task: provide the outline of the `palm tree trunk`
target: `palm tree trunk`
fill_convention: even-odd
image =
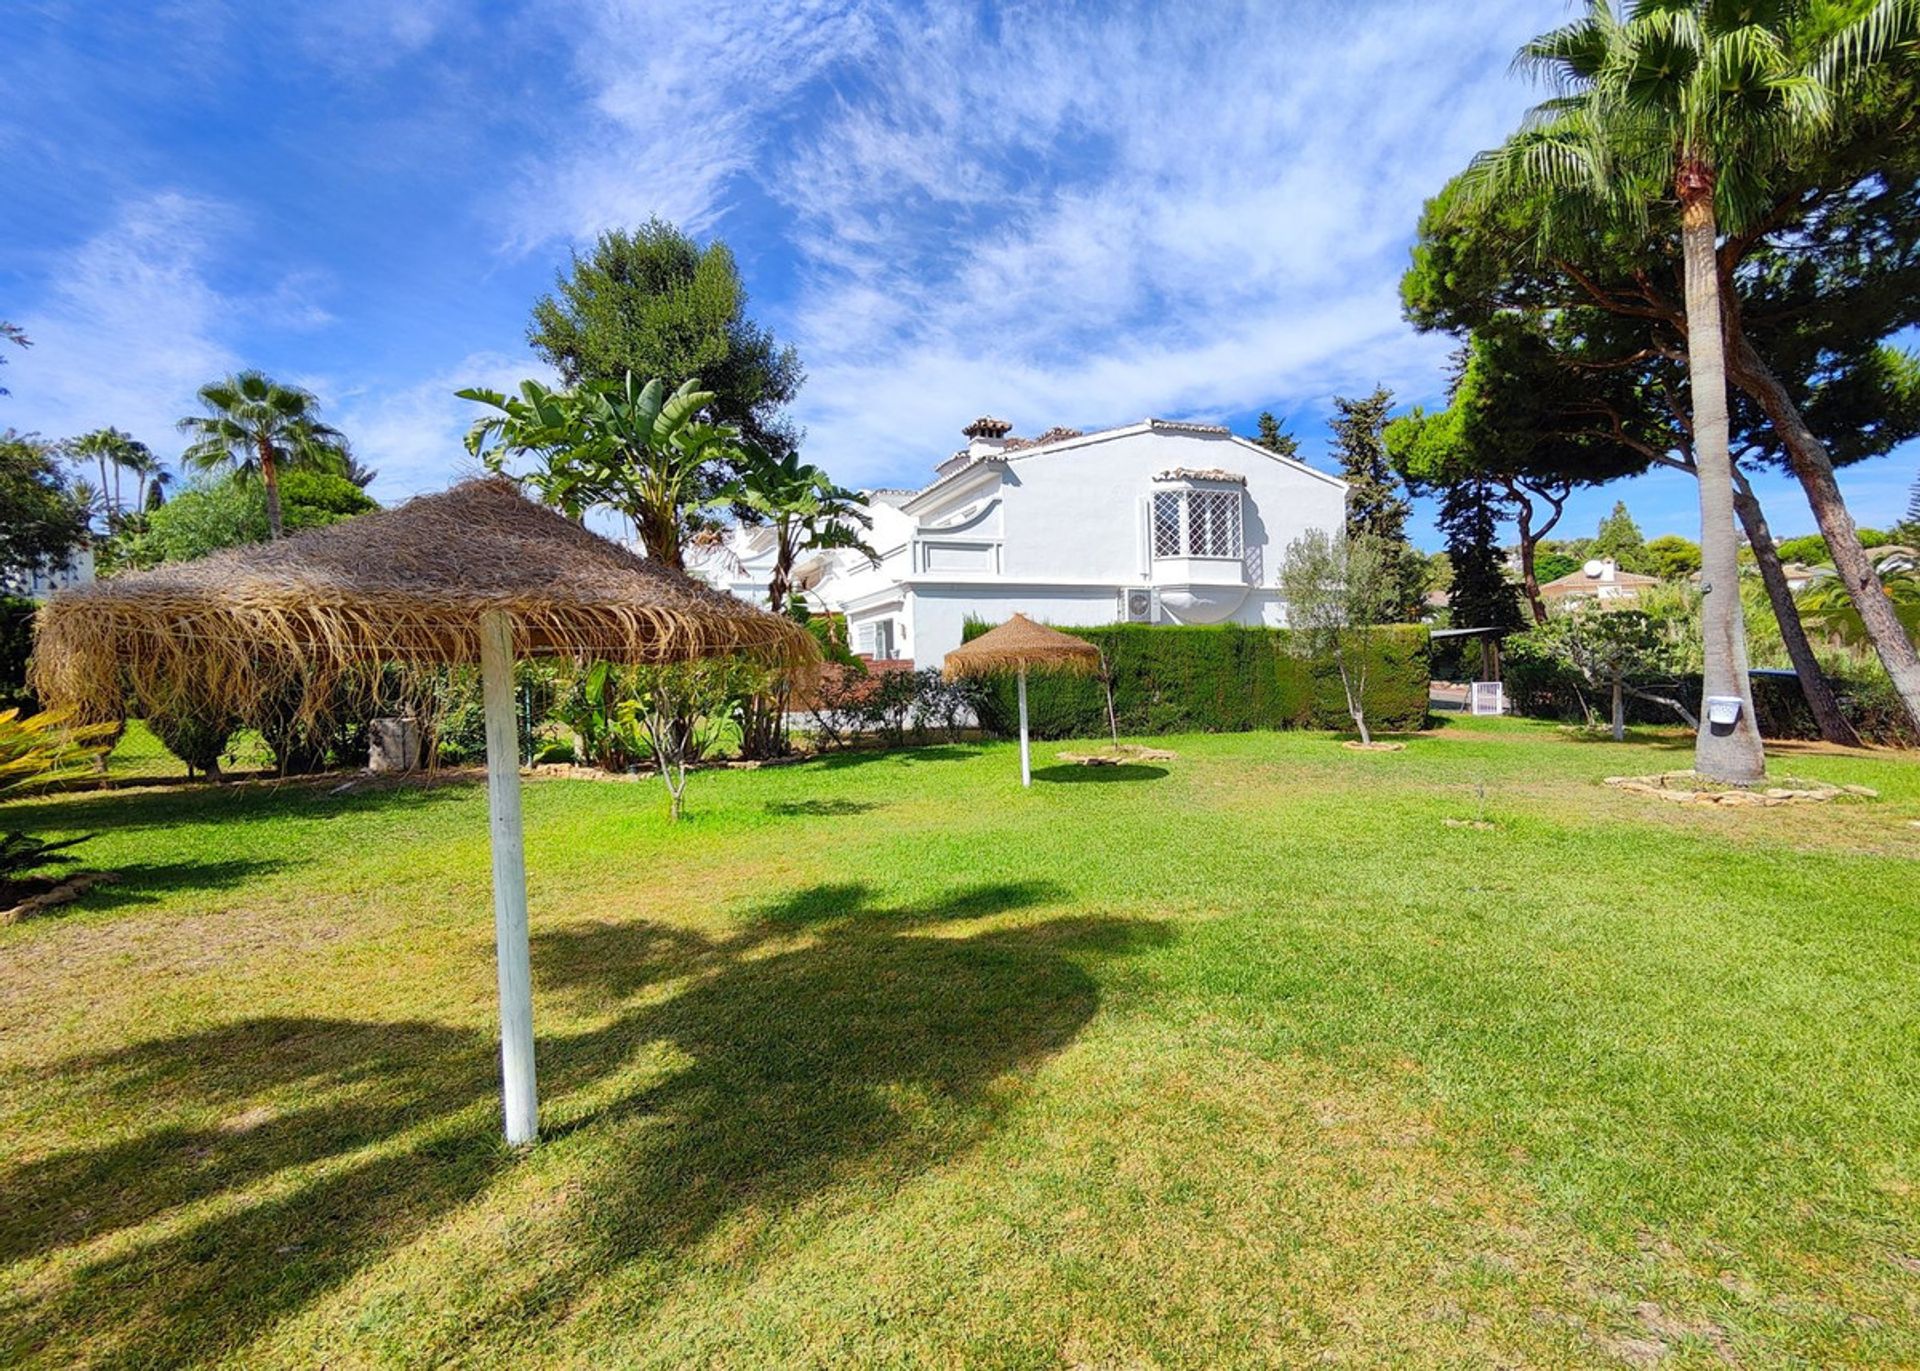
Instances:
[[[1695,769],[1701,776],[1730,785],[1751,785],[1765,778],[1765,755],[1753,711],[1738,576],[1725,359],[1712,171],[1697,161],[1688,160],[1675,178],[1682,207],[1682,234],[1693,433],[1701,513],[1703,672],[1703,696],[1738,700],[1738,715],[1732,724],[1714,724],[1704,703],[1696,736]]]
[[[1841,710],[1837,698],[1818,661],[1806,632],[1762,509],[1743,472],[1734,467],[1734,502],[1781,632],[1784,645],[1823,740],[1843,746],[1860,746],[1859,738]]]
[[[1807,496],[1820,531],[1872,645],[1892,681],[1913,727],[1920,731],[1920,655],[1899,620],[1866,553],[1840,491],[1829,454],[1805,422],[1792,399],[1735,322],[1731,328],[1734,381],[1759,404],[1780,437],[1792,469]]]
[[[271,445],[263,441],[257,446],[265,497],[266,511],[271,539],[277,540],[283,536],[283,523],[276,463]]]

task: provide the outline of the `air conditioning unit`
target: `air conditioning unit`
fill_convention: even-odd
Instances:
[[[1120,593],[1120,615],[1122,622],[1129,623],[1151,624],[1159,622],[1161,616],[1158,591],[1148,587],[1124,588]]]

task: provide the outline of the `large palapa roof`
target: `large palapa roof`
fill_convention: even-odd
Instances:
[[[183,697],[241,709],[273,679],[282,682],[295,670],[313,696],[361,668],[387,661],[440,664],[478,661],[482,615],[498,610],[509,619],[518,655],[558,655],[652,664],[742,651],[774,666],[806,673],[818,663],[818,647],[802,625],[765,612],[613,543],[525,497],[505,478],[487,478],[328,527],[58,593],[40,613],[33,670],[35,688],[48,702],[103,714],[118,713],[124,678],[145,705]]]

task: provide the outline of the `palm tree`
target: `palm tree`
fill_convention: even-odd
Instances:
[[[1518,60],[1557,84],[1560,94],[1537,108],[1519,135],[1476,161],[1469,185],[1480,203],[1519,197],[1534,205],[1543,248],[1559,235],[1603,233],[1624,224],[1643,224],[1650,207],[1677,206],[1680,221],[1693,443],[1702,518],[1704,693],[1740,701],[1737,723],[1715,726],[1704,708],[1696,744],[1696,770],[1723,783],[1750,784],[1764,777],[1765,756],[1753,715],[1740,603],[1722,294],[1717,252],[1719,232],[1751,229],[1768,203],[1768,185],[1827,126],[1847,63],[1831,57],[1852,41],[1846,31],[1825,53],[1810,50],[1809,4],[1801,0],[1758,0],[1733,6],[1717,0],[1641,0],[1622,16],[1609,0],[1590,0],[1584,17],[1528,43]]]
[[[67,441],[64,446],[67,456],[78,465],[95,464],[99,477],[97,502],[107,531],[111,532],[126,514],[126,508],[121,498],[121,473],[158,461],[149,448],[124,431],[108,426]]]
[[[279,384],[258,370],[249,370],[203,386],[197,394],[208,413],[181,419],[178,427],[194,440],[182,455],[183,463],[205,470],[231,466],[240,477],[257,472],[263,484],[270,535],[274,540],[284,535],[277,474],[282,466],[321,464],[337,466],[346,462],[344,435],[318,420],[318,399],[308,390]]]
[[[709,507],[736,507],[764,521],[774,536],[774,560],[768,587],[769,610],[777,614],[790,612],[789,597],[796,564],[802,552],[850,548],[877,562],[877,555],[862,536],[873,525],[861,494],[835,485],[822,468],[801,462],[797,451],[778,457],[756,445],[744,445],[741,474],[708,502]],[[741,701],[737,712],[743,756],[761,758],[784,754],[789,748],[785,724],[790,687],[783,677],[766,690]]]
[[[801,553],[814,550],[853,549],[876,561],[877,555],[861,536],[873,525],[863,495],[835,485],[822,468],[801,462],[797,451],[778,458],[758,447],[749,447],[744,471],[739,478],[724,488],[712,505],[741,507],[762,519],[774,534],[774,562],[769,581],[769,609],[776,614],[787,612],[794,568]]]
[[[106,513],[105,496],[91,481],[82,478],[73,480],[67,489],[73,505],[81,512],[83,522],[81,530],[83,536],[88,536],[95,516],[100,516],[104,520]]]
[[[163,461],[150,451],[145,451],[141,456],[126,465],[136,478],[136,494],[132,508],[137,513],[144,513],[148,508],[150,491],[162,489],[172,478]]]
[[[10,342],[22,348],[32,347],[31,341],[20,327],[0,318],[0,341]],[[0,397],[10,393],[5,387],[0,387]],[[6,362],[4,356],[0,356],[0,363]]]

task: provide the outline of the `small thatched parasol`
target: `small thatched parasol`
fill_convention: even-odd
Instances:
[[[145,710],[184,700],[239,715],[292,680],[305,692],[298,708],[310,718],[381,663],[480,663],[484,689],[507,1139],[529,1143],[537,1131],[527,915],[512,674],[515,655],[557,655],[657,664],[737,652],[807,675],[818,665],[818,647],[803,628],[634,554],[522,496],[510,482],[498,478],[466,482],[449,491],[285,539],[57,593],[39,615],[32,679],[43,700],[97,716],[117,715],[128,687]]]
[[[1027,700],[1027,675],[1029,668],[1070,674],[1093,675],[1102,671],[1102,657],[1097,647],[1083,639],[1075,638],[1016,613],[1008,621],[946,655],[943,671],[948,679],[1016,673],[1019,716],[1022,786],[1031,785],[1031,775]]]

